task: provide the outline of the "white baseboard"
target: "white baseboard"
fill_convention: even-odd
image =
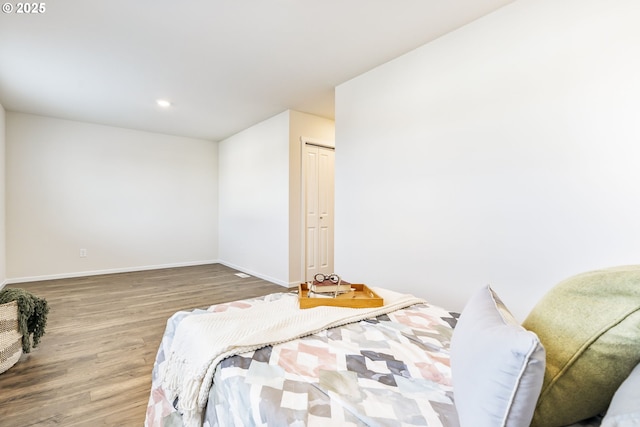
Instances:
[[[223,260],[219,260],[218,262],[226,266],[250,275],[273,283],[285,287],[291,287],[291,285],[287,282],[268,276],[234,264],[227,262]],[[297,285],[292,286],[298,286]]]
[[[7,284],[13,284],[38,281],[73,278],[80,277],[108,274],[122,273],[170,268],[202,265],[219,263],[219,260],[204,260],[200,261],[179,263],[175,263],[159,265],[132,267],[89,271],[66,273],[51,275],[34,276],[28,277],[10,278],[5,280],[0,288],[1,289]]]

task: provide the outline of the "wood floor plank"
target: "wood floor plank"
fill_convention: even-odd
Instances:
[[[220,264],[207,265],[33,282],[6,286],[23,288],[47,300],[50,308],[46,332],[39,347],[22,356],[18,363],[0,376],[0,427],[57,426],[80,427],[89,426],[143,426],[150,388],[152,368],[167,318],[177,311],[204,308],[214,304],[285,291],[284,287],[253,277],[244,279],[234,275],[237,271]]]

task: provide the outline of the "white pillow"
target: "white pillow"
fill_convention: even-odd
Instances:
[[[451,365],[455,404],[461,427],[529,427],[542,385],[545,368],[545,352],[536,334],[525,329],[516,321],[490,286],[486,286],[472,296],[466,305],[454,330],[451,345]]]
[[[640,365],[635,367],[627,378],[620,386],[615,393],[605,416],[602,421],[601,427],[640,427]]]

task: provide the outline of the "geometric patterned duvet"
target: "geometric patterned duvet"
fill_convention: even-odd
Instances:
[[[217,366],[203,423],[206,427],[251,426],[403,426],[458,427],[457,415],[454,407],[449,359],[449,344],[458,314],[427,304],[419,304],[378,317],[330,329],[298,339],[227,358]],[[191,312],[179,312],[170,318],[157,355],[152,378],[152,385],[145,426],[183,426],[174,402],[168,402],[157,379],[157,367],[163,363],[177,325],[182,318],[205,312],[198,310]],[[286,294],[273,294],[269,296],[211,306],[207,311],[243,310],[266,299],[274,300]]]

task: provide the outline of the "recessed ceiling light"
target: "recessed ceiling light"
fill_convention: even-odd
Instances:
[[[171,102],[167,100],[162,99],[158,99],[156,102],[158,106],[165,108],[167,108],[171,106]]]

